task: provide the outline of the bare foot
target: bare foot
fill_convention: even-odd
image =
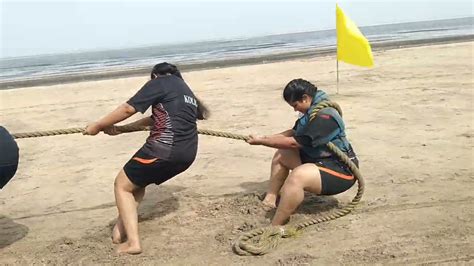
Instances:
[[[116,223],[112,231],[112,242],[115,244],[119,244],[125,242],[127,237],[126,236],[125,228],[124,227],[122,222],[120,218],[118,218]]]
[[[265,211],[269,211],[276,208],[277,197],[278,196],[270,193],[266,193],[265,197],[264,198],[261,203],[262,203],[262,206]]]
[[[276,207],[276,206],[275,202],[267,201],[268,200],[263,200],[261,203],[262,207],[265,211],[269,211],[275,209]]]
[[[142,250],[140,244],[131,244],[128,242],[123,243],[119,244],[116,250],[117,254],[122,254],[126,253],[129,254],[134,255],[142,253]]]

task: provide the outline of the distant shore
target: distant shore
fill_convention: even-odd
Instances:
[[[144,68],[137,68],[115,71],[105,71],[89,73],[81,73],[67,74],[48,77],[33,78],[24,80],[6,81],[4,82],[0,80],[0,90],[5,90],[19,88],[52,85],[63,83],[71,83],[83,81],[89,81],[109,79],[121,77],[130,77],[148,75],[152,66]],[[203,62],[205,63],[182,64],[178,64],[179,68],[184,72],[225,67],[266,63],[309,57],[326,56],[336,53],[336,47],[330,48],[318,49],[284,53],[237,59]],[[373,43],[371,45],[374,51],[404,48],[409,47],[422,46],[447,43],[465,42],[474,40],[474,35],[469,35],[465,36],[457,36],[416,40],[400,41]]]
[[[335,54],[269,63],[246,65],[185,72],[185,78],[195,94],[207,104],[212,113],[210,119],[198,122],[198,128],[245,135],[252,134],[265,135],[283,131],[292,127],[298,116],[282,97],[283,88],[294,78],[305,78],[321,88],[342,107],[347,135],[361,161],[360,168],[367,185],[361,204],[346,217],[306,229],[300,237],[282,240],[281,246],[262,256],[238,256],[230,249],[234,241],[254,228],[268,228],[273,212],[262,208],[258,196],[266,191],[275,149],[252,145],[239,140],[200,135],[197,159],[187,171],[159,186],[149,186],[139,210],[141,238],[145,252],[136,256],[117,256],[113,251],[116,246],[110,241],[111,225],[116,221],[117,213],[114,202],[114,181],[117,173],[148,137],[147,131],[114,136],[74,134],[39,138],[19,139],[20,163],[16,175],[0,193],[0,265],[103,265],[305,265],[386,265],[437,264],[474,265],[473,246],[474,241],[473,166],[474,112],[473,41],[385,50],[374,45],[377,66],[371,69],[341,64],[341,82],[336,83]],[[133,96],[149,76],[145,70],[142,76],[7,90],[0,90],[0,124],[13,133],[83,127],[110,112]],[[323,197],[307,192],[300,208],[290,218],[288,226],[294,226],[310,219],[335,212],[350,203],[357,191],[357,185],[340,195]],[[136,114],[123,124],[149,116],[151,109],[143,114]]]

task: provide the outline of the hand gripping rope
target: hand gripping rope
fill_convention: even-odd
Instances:
[[[337,155],[351,170],[358,182],[358,190],[356,195],[351,202],[342,208],[317,218],[309,219],[296,225],[287,225],[283,227],[270,226],[262,228],[258,228],[242,234],[233,244],[233,248],[234,252],[240,255],[262,255],[269,252],[269,251],[277,246],[282,238],[294,237],[304,229],[309,226],[336,219],[349,214],[361,200],[364,190],[364,180],[358,168],[350,159],[350,158],[335,145],[330,142],[326,144],[330,151]],[[340,106],[336,103],[328,101],[323,101],[316,106],[310,115],[310,121],[312,121],[320,110],[327,107],[332,107],[336,109],[342,117],[342,112]]]
[[[332,142],[326,143],[330,151],[337,155],[351,170],[358,182],[358,191],[352,201],[342,208],[320,217],[307,220],[298,224],[281,227],[270,226],[256,229],[244,233],[237,238],[233,245],[233,251],[239,255],[262,255],[267,253],[278,245],[282,238],[286,238],[293,237],[300,233],[303,229],[309,226],[336,219],[349,214],[361,200],[364,190],[364,181],[357,166],[353,163],[347,155],[338,148]],[[56,130],[21,133],[11,134],[16,139],[60,135],[82,133],[86,130],[83,128],[69,128]],[[198,129],[199,134],[247,141],[249,136],[203,129]],[[328,101],[323,101],[316,106],[310,115],[310,121],[316,117],[318,111],[327,107],[334,107],[342,117],[342,110],[337,103]],[[123,133],[149,130],[149,127],[117,126],[118,130]]]

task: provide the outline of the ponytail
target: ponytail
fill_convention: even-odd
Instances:
[[[151,79],[155,79],[158,76],[169,75],[173,75],[183,80],[184,80],[180,72],[176,66],[172,64],[165,62],[157,64],[153,68],[151,74]],[[197,108],[197,119],[200,120],[204,120],[209,118],[210,112],[208,109],[202,102],[198,97],[195,97],[197,102],[198,107]]]
[[[210,114],[210,112],[206,105],[203,104],[201,100],[197,97],[195,96],[197,103],[198,106],[197,111],[198,111],[197,118],[199,120],[205,120],[209,118]]]

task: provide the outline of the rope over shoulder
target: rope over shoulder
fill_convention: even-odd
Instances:
[[[242,234],[239,238],[237,238],[233,245],[234,252],[239,255],[262,255],[267,253],[278,245],[282,238],[287,238],[296,236],[305,228],[310,226],[342,217],[350,213],[361,200],[365,187],[364,180],[357,166],[352,162],[348,156],[335,145],[333,143],[329,142],[327,146],[331,152],[335,154],[339,158],[349,167],[357,180],[358,184],[358,190],[355,196],[351,202],[342,208],[330,213],[317,218],[310,219],[294,225],[288,225],[278,230],[273,226],[262,228],[258,228]],[[314,119],[319,111],[327,107],[335,108],[342,117],[342,111],[340,107],[337,103],[329,101],[323,101],[316,106],[310,115],[310,121]]]
[[[287,226],[283,228],[271,226],[262,228],[258,228],[245,233],[238,237],[233,246],[233,251],[239,255],[262,255],[267,253],[277,246],[282,238],[289,238],[299,234],[301,230],[309,226],[336,219],[349,214],[361,200],[364,190],[364,180],[357,167],[345,154],[331,142],[326,145],[330,151],[337,155],[351,170],[358,182],[358,191],[352,201],[343,208],[331,213],[318,218],[311,219],[292,226]],[[61,135],[82,133],[86,132],[84,128],[69,128],[67,129],[62,129],[46,131],[40,131],[12,134],[13,138],[17,139]],[[249,136],[217,131],[202,129],[198,129],[198,134],[248,141]],[[325,108],[330,107],[335,108],[342,117],[342,111],[340,107],[337,103],[329,101],[323,101],[316,106],[310,115],[310,120],[314,119],[319,111]],[[117,126],[118,130],[123,133],[139,131],[148,131],[150,127],[136,126]]]

